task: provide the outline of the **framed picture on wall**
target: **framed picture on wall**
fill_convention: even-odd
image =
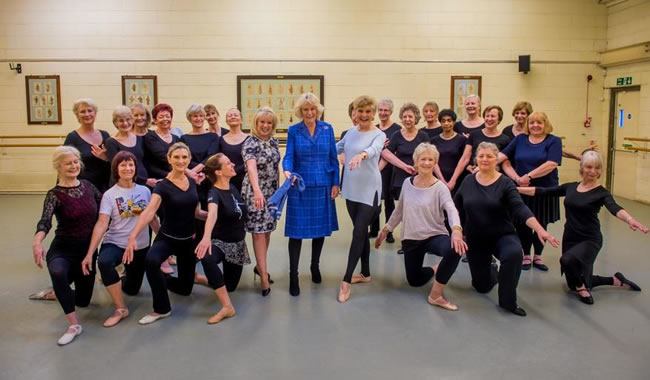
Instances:
[[[137,75],[133,76],[129,75],[124,75],[122,78],[122,103],[129,107],[136,103],[142,103],[149,111],[158,103],[157,92],[157,77],[153,75]]]
[[[302,93],[311,92],[318,96],[322,104],[324,104],[324,76],[292,75],[248,75],[246,76],[237,76],[237,106],[242,111],[243,130],[249,132],[252,125],[255,114],[259,108],[267,106],[272,108],[278,117],[278,124],[276,130],[278,139],[284,140],[289,126],[297,122],[294,112],[295,103]]]
[[[26,76],[26,92],[28,124],[62,124],[61,111],[60,77],[57,75],[39,75],[35,76]]]
[[[481,96],[481,76],[451,76],[451,85],[450,108],[456,112],[458,121],[466,117],[464,106],[465,98],[470,95],[476,95]]]

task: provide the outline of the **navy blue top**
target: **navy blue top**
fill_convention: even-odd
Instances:
[[[158,194],[161,198],[161,207],[165,216],[162,220],[162,224],[160,228],[160,233],[166,236],[178,239],[187,239],[192,238],[195,232],[194,224],[195,214],[195,210],[199,201],[195,183],[192,179],[188,177],[189,185],[187,190],[183,190],[167,178],[164,178],[156,184],[153,190],[153,194]]]
[[[462,121],[457,121],[454,125],[453,129],[458,133],[460,133],[468,136],[473,132],[481,130],[485,128],[485,124],[484,123],[474,128],[469,128],[462,123]]]
[[[421,143],[430,141],[428,135],[420,130],[419,129],[413,140],[409,141],[405,139],[401,132],[402,131],[397,131],[390,137],[390,141],[387,149],[392,152],[395,156],[407,165],[413,165],[413,154],[417,146]],[[391,181],[391,187],[396,188],[401,188],[405,179],[411,175],[408,173],[394,166]]]
[[[147,134],[143,136],[143,140],[145,149],[145,164],[148,174],[151,178],[160,179],[165,177],[170,172],[171,168],[167,159],[167,153],[171,145],[180,141],[179,137],[171,133],[172,141],[169,143],[161,139],[155,131],[151,130]]]
[[[83,168],[78,178],[87,180],[91,183],[102,193],[108,189],[110,176],[110,165],[108,162],[96,157],[92,153],[92,145],[85,141],[76,131],[71,131],[66,137],[63,145],[72,146],[78,149],[81,155],[81,160],[83,164]],[[105,130],[99,130],[102,137],[102,145],[111,137]]]
[[[216,133],[207,132],[202,134],[185,134],[181,136],[180,141],[185,143],[190,148],[191,154],[191,161],[188,168],[192,169],[199,164],[205,164],[208,158],[217,153],[219,137]]]
[[[434,137],[431,142],[438,150],[440,154],[438,164],[445,181],[451,180],[454,172],[464,152],[467,140],[462,134],[457,133],[454,137],[448,140],[443,138],[439,135]],[[460,176],[459,176],[456,188],[457,189],[463,177],[464,169]]]
[[[520,134],[502,151],[508,158],[519,176],[523,176],[548,161],[552,161],[561,164],[562,156],[562,147],[561,140],[557,137],[550,134],[541,142],[537,144],[532,144],[529,140],[529,136],[525,134]],[[548,187],[557,186],[559,182],[558,172],[557,168],[548,174],[542,177],[531,179],[530,186]]]
[[[112,162],[116,154],[121,151],[127,151],[132,153],[136,158],[137,175],[135,182],[138,184],[145,185],[148,178],[148,173],[144,161],[144,141],[142,136],[136,136],[136,143],[132,148],[124,145],[114,138],[112,137],[106,140],[105,145],[107,151],[107,155],[109,160],[109,164]],[[118,180],[111,178],[113,183]]]

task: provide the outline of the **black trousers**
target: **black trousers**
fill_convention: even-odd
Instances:
[[[488,293],[498,282],[499,305],[508,310],[513,310],[517,308],[516,290],[521,272],[522,260],[522,251],[520,242],[515,233],[496,237],[474,237],[468,236],[468,248],[467,257],[472,279],[472,285],[479,293]],[[498,271],[491,265],[493,255],[500,260],[500,267]]]
[[[208,283],[212,289],[217,289],[226,286],[227,291],[230,292],[235,291],[240,281],[243,268],[243,266],[231,263],[225,260],[225,255],[223,251],[216,246],[212,244],[212,254],[210,255],[206,254],[201,261]],[[221,262],[223,266],[223,273],[219,266]]]
[[[168,294],[167,289],[181,295],[190,295],[194,284],[195,266],[194,243],[193,239],[179,240],[168,237],[159,233],[147,253],[145,261],[145,267],[147,278],[151,288],[153,299],[153,308],[155,313],[164,314],[171,311],[171,307]],[[177,265],[178,277],[167,276],[161,272],[160,266],[171,254],[175,254],[177,258]]]
[[[66,315],[75,311],[75,305],[81,307],[85,307],[89,305],[93,292],[96,269],[95,262],[96,254],[92,261],[92,272],[88,275],[84,275],[82,271],[81,264],[88,248],[89,241],[78,241],[55,237],[48,250],[46,259],[48,270],[56,297]],[[69,285],[74,282],[75,286],[74,291]]]
[[[353,223],[353,234],[349,252],[346,272],[343,280],[350,283],[355,269],[358,262],[361,261],[361,274],[367,277],[370,276],[369,256],[370,250],[368,227],[377,216],[379,211],[378,200],[378,196],[376,192],[372,206],[358,202],[346,200],[347,209]]]
[[[120,281],[120,277],[115,268],[121,263],[125,249],[111,243],[102,244],[97,262],[104,286],[110,286]],[[145,272],[145,259],[149,247],[147,247],[136,251],[135,250],[132,262],[128,264],[125,264],[126,276],[122,284],[122,290],[129,295],[136,295],[140,290],[143,280]]]
[[[449,235],[436,235],[423,240],[402,240],[402,248],[404,252],[404,262],[408,284],[414,287],[424,286],[434,275],[434,271],[429,267],[423,267],[424,258],[427,252],[431,252],[442,257],[442,261],[439,263],[437,273],[435,273],[436,281],[442,284],[446,284],[454,273],[459,263],[460,257],[451,246],[451,241]]]
[[[527,256],[531,255],[531,247],[533,250],[535,255],[542,255],[542,253],[545,245],[541,243],[537,235],[531,228],[524,224],[516,226],[517,234],[521,243],[523,250],[523,254]],[[540,223],[545,230],[547,228],[547,224],[542,224]]]
[[[392,188],[391,184],[392,166],[391,166],[381,171],[382,181],[382,198],[384,202],[385,212],[385,222],[387,222],[392,214],[395,208],[395,199],[393,198],[391,190]],[[374,233],[378,233],[380,229],[380,223],[381,203],[380,201],[379,206],[380,207],[378,216],[374,220],[371,226],[370,230]]]
[[[573,241],[565,238],[563,239],[562,254],[560,259],[561,269],[565,276],[568,287],[573,290],[582,286],[583,284],[589,289],[599,286],[608,285],[613,285],[613,278],[593,275],[593,266],[596,258],[602,246],[602,242],[592,241]]]
[[[298,273],[299,262],[302,244],[302,239],[294,239],[290,238],[288,243],[289,257],[290,274],[297,275]],[[324,243],[324,237],[312,239],[312,246],[311,267],[318,267],[322,250]]]

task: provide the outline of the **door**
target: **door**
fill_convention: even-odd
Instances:
[[[637,153],[625,149],[623,145],[633,143],[624,139],[626,137],[638,137],[640,98],[640,90],[639,86],[629,88],[613,89],[612,94],[609,141],[609,160],[607,180],[608,187],[614,195],[633,200],[636,198],[637,160]]]

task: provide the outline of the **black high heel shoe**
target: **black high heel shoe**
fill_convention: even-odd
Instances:
[[[256,266],[254,268],[254,276],[256,275],[261,277],[261,276]],[[267,274],[269,283],[272,284],[274,284],[274,282],[271,278],[270,274],[268,272]]]

